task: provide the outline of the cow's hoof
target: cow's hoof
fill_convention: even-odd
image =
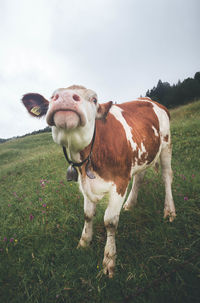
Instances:
[[[169,218],[169,222],[173,222],[176,217],[176,215],[175,211],[170,211],[166,209],[164,211],[164,219],[165,219]]]
[[[89,247],[90,243],[82,239],[81,238],[78,244],[77,249],[81,248],[85,248]]]
[[[113,278],[114,274],[115,262],[115,258],[117,257],[113,256],[112,257],[108,256],[105,256],[103,262],[103,270],[104,274],[108,276],[109,278]]]
[[[126,211],[130,211],[132,208],[129,204],[125,203],[123,207],[124,210]]]

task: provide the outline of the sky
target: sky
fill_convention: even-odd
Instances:
[[[21,102],[24,93],[34,92],[42,94],[48,100],[54,90],[61,87],[67,87],[73,84],[83,85],[96,91],[100,104],[111,100],[118,103],[129,101],[146,94],[147,90],[156,86],[159,79],[173,84],[188,77],[194,77],[195,72],[200,71],[200,0],[194,0],[39,0],[0,0],[0,90],[1,94],[0,127],[0,138],[7,138],[23,135],[47,126],[45,118],[37,119],[29,116]]]

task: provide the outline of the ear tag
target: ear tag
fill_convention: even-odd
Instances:
[[[38,116],[41,114],[41,108],[38,106],[33,107],[30,111],[35,115]]]
[[[67,176],[66,174],[67,181],[73,181],[77,182],[78,180],[78,172],[76,168],[72,165],[70,165],[67,170]]]

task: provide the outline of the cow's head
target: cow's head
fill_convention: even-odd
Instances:
[[[62,88],[55,90],[49,101],[39,94],[30,93],[23,96],[22,101],[29,113],[35,117],[41,117],[46,115],[47,124],[52,127],[53,138],[56,143],[74,148],[79,151],[90,143],[94,131],[95,119],[105,119],[112,104],[111,101],[104,104],[98,104],[97,94],[93,91],[82,86],[74,85],[67,88]]]

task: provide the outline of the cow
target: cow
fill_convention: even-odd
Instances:
[[[93,232],[93,219],[98,201],[107,195],[108,203],[104,216],[104,222],[107,234],[107,238],[104,252],[103,267],[104,272],[109,278],[113,278],[116,259],[116,251],[115,236],[121,209],[130,210],[137,202],[138,191],[143,179],[146,169],[156,164],[160,160],[165,188],[164,218],[168,217],[171,223],[176,215],[171,187],[172,179],[171,159],[172,149],[170,131],[170,116],[168,110],[162,105],[146,97],[119,104],[115,104],[111,101],[104,103],[99,103],[96,92],[79,85],[73,85],[66,88],[60,88],[54,91],[49,101],[39,94],[29,93],[23,96],[22,101],[29,113],[35,117],[41,117],[46,115],[47,124],[52,127],[52,136],[54,141],[62,146],[66,157],[70,164],[69,179],[78,179],[80,189],[84,197],[84,226],[78,247],[86,247],[91,243]],[[123,207],[129,184],[133,176],[133,186]]]

